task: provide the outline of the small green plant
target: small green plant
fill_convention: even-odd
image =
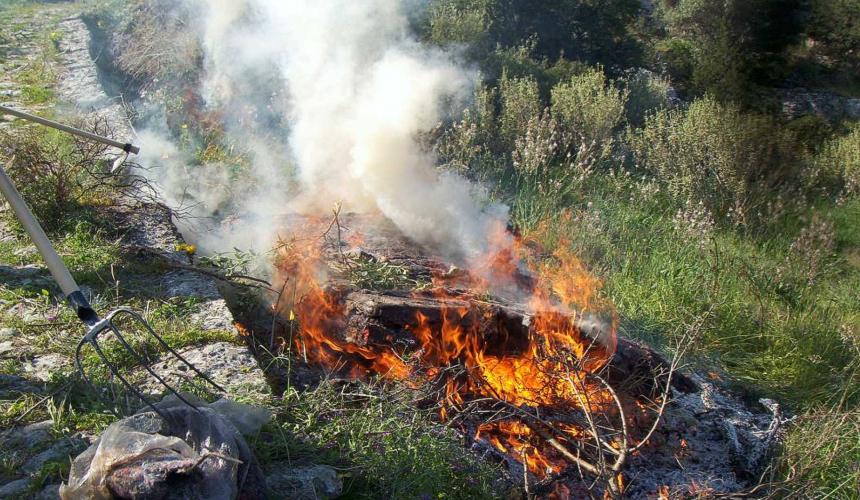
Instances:
[[[350,281],[357,287],[375,290],[405,289],[410,290],[424,287],[428,283],[412,277],[408,267],[372,258],[362,256],[349,259],[348,273]]]
[[[45,463],[42,467],[31,479],[28,494],[34,496],[40,492],[46,485],[59,482],[67,481],[71,467],[71,461],[67,459],[61,460],[53,460]]]
[[[53,100],[55,96],[55,92],[50,88],[34,85],[25,85],[21,90],[21,94],[27,103],[32,104],[46,104]]]
[[[199,257],[198,262],[202,265],[218,268],[228,275],[238,274],[242,274],[246,275],[252,272],[255,267],[261,262],[262,257],[257,253],[252,250],[242,250],[235,247],[233,252],[220,252]]]

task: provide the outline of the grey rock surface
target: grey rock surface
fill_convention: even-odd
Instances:
[[[10,429],[6,432],[0,434],[0,447],[7,450],[20,448],[24,447],[32,449],[38,449],[42,447],[50,441],[52,437],[50,433],[53,423],[49,420],[44,421],[17,428]]]
[[[215,382],[223,387],[230,394],[240,395],[244,398],[269,395],[270,390],[257,361],[246,347],[224,342],[210,344],[186,348],[179,351],[182,356]],[[194,379],[194,373],[178,359],[166,355],[162,360],[152,366],[169,384],[179,387]],[[163,387],[153,378],[147,378],[139,385],[143,391],[150,394],[160,394],[164,392]],[[203,388],[206,388],[206,383],[197,379]]]
[[[55,353],[35,356],[31,359],[23,362],[22,366],[25,374],[30,378],[45,382],[49,381],[56,375],[66,375],[71,373],[74,369],[70,359],[63,355]]]
[[[225,299],[217,299],[206,302],[200,306],[200,311],[191,316],[192,321],[196,323],[204,330],[219,330],[234,331],[234,327],[232,314],[229,310]]]
[[[40,471],[48,462],[66,460],[78,454],[87,448],[88,442],[79,436],[75,436],[55,442],[50,448],[28,459],[21,468],[21,471],[27,474],[33,474]]]
[[[828,92],[823,92],[799,88],[782,90],[778,94],[781,103],[783,115],[791,119],[799,118],[804,115],[814,115],[831,122],[837,122],[844,119],[860,120],[860,99],[840,95]]]
[[[59,48],[63,69],[58,85],[57,92],[62,101],[86,113],[92,113],[106,119],[119,137],[130,137],[132,133],[120,96],[111,97],[106,94],[100,82],[97,68],[90,55],[91,35],[84,22],[78,17],[73,17],[63,21],[60,25],[62,32],[59,42]]]
[[[7,499],[17,497],[25,493],[30,487],[31,480],[28,478],[23,478],[7,483],[0,487],[0,498]]]
[[[43,388],[31,381],[20,376],[7,374],[0,374],[0,397],[5,398],[14,398],[24,394],[42,394]]]
[[[291,467],[286,463],[272,465],[274,472],[267,476],[267,485],[273,498],[286,498],[306,500],[324,499],[335,499],[343,494],[343,483],[336,470],[331,467],[323,465],[318,465],[303,467]]]
[[[59,498],[59,492],[60,484],[49,484],[44,487],[34,498],[34,500],[55,500]]]

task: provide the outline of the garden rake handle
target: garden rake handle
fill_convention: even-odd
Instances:
[[[98,321],[98,317],[85,298],[65,265],[51,244],[44,231],[30,210],[4,169],[0,165],[0,191],[9,203],[16,216],[42,256],[46,263],[48,268],[72,307],[83,322],[90,326]]]
[[[101,136],[56,122],[7,107],[0,105],[0,113],[7,114],[50,127],[81,137],[95,141],[110,146],[118,148],[130,154],[139,154],[140,148],[129,143],[124,143]]]

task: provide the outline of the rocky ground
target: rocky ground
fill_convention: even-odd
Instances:
[[[0,497],[56,498],[62,472],[70,458],[84,450],[113,416],[102,407],[91,413],[64,403],[63,394],[73,389],[77,378],[70,354],[85,329],[68,314],[34,248],[6,222],[0,231],[0,392]],[[154,325],[168,328],[162,332],[188,359],[237,398],[251,400],[264,398],[269,392],[262,370],[239,338],[232,315],[212,278],[163,264],[164,259],[179,266],[192,263],[190,252],[177,250],[184,242],[170,219],[169,211],[151,202],[130,208],[107,208],[100,212],[101,223],[110,229],[110,240],[105,248],[112,257],[106,274],[104,268],[88,272],[72,265],[75,275],[97,309],[104,313],[113,306],[132,302]],[[64,117],[95,115],[105,118],[119,137],[131,137],[131,128],[119,99],[104,94],[91,56],[89,31],[74,11],[75,5],[46,5],[16,10],[0,40],[0,103],[30,112]],[[187,378],[184,368],[168,360],[158,364],[168,380],[178,385]],[[57,242],[64,257],[82,248]],[[24,126],[20,121],[3,118],[0,127],[9,128]],[[140,386],[156,395],[161,389],[150,380]],[[151,253],[161,254],[158,265],[152,262]],[[38,80],[32,75],[35,67],[41,73]]]

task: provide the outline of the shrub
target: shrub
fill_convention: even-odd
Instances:
[[[856,74],[860,68],[860,23],[856,22],[860,14],[860,4],[853,0],[811,0],[811,14],[808,28],[809,34],[816,42],[813,52],[820,56],[818,60],[825,61],[828,66],[854,76],[856,82]]]
[[[480,87],[476,92],[473,108],[465,110],[462,119],[453,123],[441,133],[433,146],[444,168],[469,176],[481,179],[494,179],[505,171],[502,160],[510,150],[509,145],[502,144],[498,137],[495,107],[498,92],[496,88]]]
[[[625,86],[628,96],[626,107],[626,115],[629,122],[635,125],[642,125],[648,114],[668,108],[670,104],[670,95],[672,88],[668,80],[648,70],[640,69],[626,79]]]
[[[101,61],[111,63],[110,67],[103,68],[111,73],[112,77],[120,79],[126,89],[133,88],[143,92],[161,85],[185,82],[197,82],[202,64],[202,48],[196,30],[188,28],[198,14],[191,3],[160,0],[129,2],[114,0],[100,0],[82,17],[97,38],[104,38],[107,49]],[[170,44],[165,44],[164,40],[171,40]]]
[[[562,56],[591,63],[616,64],[627,66],[636,64],[640,55],[640,49],[636,37],[632,35],[632,27],[637,21],[642,5],[638,0],[605,0],[598,2],[591,0],[491,0],[490,4],[491,42],[506,47],[518,45],[525,37],[537,36],[536,53],[539,58],[557,59]]]
[[[28,127],[10,131],[0,132],[0,159],[9,166],[8,173],[26,201],[47,230],[60,229],[67,219],[66,215],[87,203],[103,204],[108,201],[114,201],[126,194],[144,195],[144,190],[149,195],[148,186],[139,176],[131,174],[112,173],[108,147],[89,141],[77,140],[67,134],[51,129]],[[112,136],[111,132],[102,120],[95,123],[77,125],[103,136]]]
[[[498,129],[501,141],[509,149],[515,143],[516,139],[524,135],[530,120],[541,115],[542,106],[538,84],[534,77],[510,78],[504,71],[499,83],[499,97],[501,109],[498,119]]]
[[[570,204],[572,196],[591,173],[597,163],[608,155],[609,148],[593,142],[589,143],[580,140],[557,120],[548,110],[530,118],[526,125],[525,133],[516,139],[515,148],[511,156],[513,166],[515,195],[512,205],[513,220],[517,227],[524,229],[532,229],[545,219],[557,212],[559,208]]]
[[[486,38],[489,19],[486,6],[479,2],[466,2],[448,1],[432,3],[430,17],[430,38],[432,42],[441,45],[453,43],[460,44],[478,44]]]
[[[656,43],[654,49],[658,64],[676,81],[683,82],[691,80],[695,66],[694,47],[692,43],[686,40],[679,38],[671,38],[666,40],[661,40]]]
[[[626,90],[620,90],[613,84],[608,84],[605,76],[601,68],[597,68],[571,78],[569,82],[560,84],[552,89],[552,112],[562,126],[575,134],[585,143],[605,144],[610,141],[614,130],[623,119],[625,106],[630,92]]]
[[[475,107],[465,112],[462,120],[455,123],[441,134],[435,146],[441,160],[446,167],[477,178],[495,181],[511,199],[514,222],[521,228],[532,228],[543,219],[574,201],[574,195],[596,166],[608,159],[613,150],[613,132],[623,119],[627,92],[608,82],[601,69],[591,68],[552,88],[552,107],[543,109],[538,82],[532,77],[511,77],[504,71],[497,89],[483,88],[477,94]]]
[[[782,130],[773,119],[765,116],[743,113],[735,105],[724,105],[709,96],[693,102],[687,110],[665,110],[647,118],[645,127],[629,134],[629,144],[637,165],[660,180],[677,200],[701,201],[717,217],[742,226],[766,215],[774,215],[769,207],[779,195],[797,189],[802,183],[802,170],[793,146],[793,139],[790,134]]]
[[[697,90],[708,92],[721,99],[744,99],[754,84],[766,84],[782,80],[785,76],[787,50],[799,41],[803,29],[805,4],[803,0],[679,0],[665,3],[660,10],[670,36],[688,41],[693,58],[692,79]]]
[[[847,135],[832,140],[826,143],[816,159],[816,163],[823,173],[837,179],[841,186],[846,197],[860,194],[860,125],[855,125]]]

